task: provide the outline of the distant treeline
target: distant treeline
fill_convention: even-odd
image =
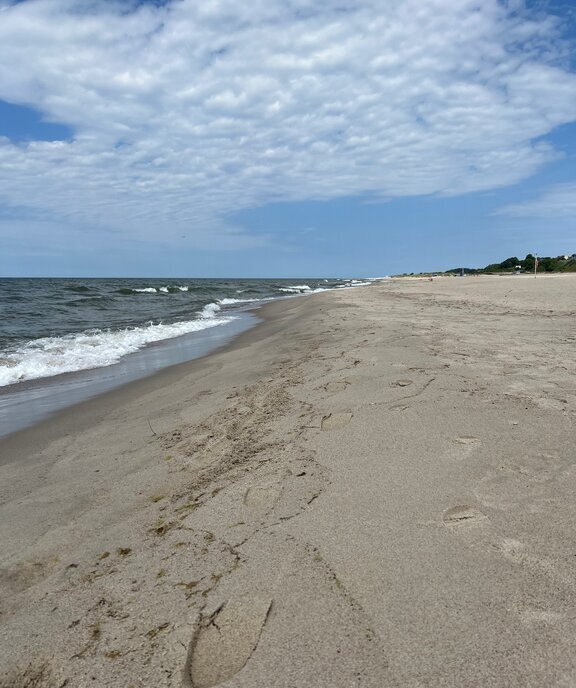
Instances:
[[[508,258],[501,262],[490,264],[483,268],[455,268],[447,270],[445,274],[459,274],[464,270],[465,274],[480,274],[511,273],[516,271],[529,272],[533,272],[535,265],[535,256],[529,253],[524,259],[520,259],[516,256]],[[553,257],[538,257],[538,264],[537,268],[538,272],[576,272],[576,253],[569,256],[565,255]]]

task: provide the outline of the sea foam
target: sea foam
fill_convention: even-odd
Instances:
[[[205,305],[203,309],[199,312],[200,317],[204,319],[210,319],[215,317],[217,313],[221,310],[221,306],[217,303],[210,303]]]
[[[246,298],[224,298],[218,300],[218,304],[222,305],[222,306],[239,304],[242,303],[259,302],[268,300],[270,299]]]
[[[128,289],[122,289],[121,292],[126,294],[145,293],[150,293],[156,294],[161,293],[165,294],[170,293],[186,292],[190,290],[189,286],[175,285],[165,285],[167,286],[153,287],[148,287]]]
[[[300,294],[312,291],[309,285],[303,284],[305,285],[291,285],[287,287],[279,287],[278,290],[285,293],[289,293]]]
[[[206,310],[210,306],[217,304],[210,304],[204,308],[202,319],[168,324],[154,324],[115,331],[93,330],[61,337],[49,337],[37,339],[22,346],[11,352],[5,352],[0,362],[0,386],[6,386],[17,382],[51,376],[63,373],[108,366],[118,362],[122,357],[135,352],[150,343],[172,338],[223,324],[232,320],[231,317],[214,317],[219,308]]]

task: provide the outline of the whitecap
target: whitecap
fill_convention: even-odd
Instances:
[[[308,285],[292,285],[287,287],[279,287],[279,291],[286,293],[300,293],[307,292],[311,291],[311,287]]]
[[[200,316],[205,319],[210,319],[215,317],[217,313],[221,310],[221,306],[217,303],[209,303],[203,307],[203,308],[199,313]]]
[[[150,343],[172,338],[230,322],[232,317],[213,317],[205,319],[167,324],[154,324],[115,331],[93,330],[61,337],[48,337],[35,340],[24,345],[15,350],[3,353],[0,362],[0,387],[26,380],[47,377],[63,373],[108,366],[118,362],[123,356],[137,351]]]
[[[222,306],[242,303],[259,302],[265,299],[251,298],[242,298],[238,299],[232,298],[224,298],[218,300],[218,304],[222,305]]]

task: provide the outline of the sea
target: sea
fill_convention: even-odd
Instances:
[[[135,379],[149,375],[164,367],[196,358],[224,344],[256,323],[255,308],[274,299],[300,297],[332,289],[349,289],[369,283],[358,279],[260,279],[40,278],[0,278],[0,437],[36,423],[62,409]]]

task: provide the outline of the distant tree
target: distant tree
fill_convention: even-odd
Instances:
[[[533,271],[534,269],[535,262],[535,258],[531,253],[527,254],[525,258],[521,263],[521,264],[523,268],[524,269],[528,271]]]
[[[554,272],[558,266],[558,262],[555,258],[547,257],[543,257],[538,260],[538,266],[540,270],[547,272]]]
[[[508,258],[499,263],[490,264],[483,268],[476,269],[464,268],[455,268],[447,270],[445,274],[460,274],[463,269],[466,274],[499,273],[514,271],[518,266],[528,272],[533,272],[535,267],[536,257],[530,253],[522,260],[518,259],[518,257],[514,256]],[[567,260],[563,255],[554,257],[542,256],[537,258],[538,264],[538,270],[544,272],[576,272],[576,254],[572,254]]]
[[[516,257],[510,257],[500,263],[500,268],[504,270],[509,269],[514,269],[519,263],[519,259]]]
[[[460,268],[454,268],[447,270],[446,270],[444,274],[455,274],[459,275],[463,269],[465,274],[478,274],[479,270],[478,269],[470,268],[462,268],[458,267]]]

